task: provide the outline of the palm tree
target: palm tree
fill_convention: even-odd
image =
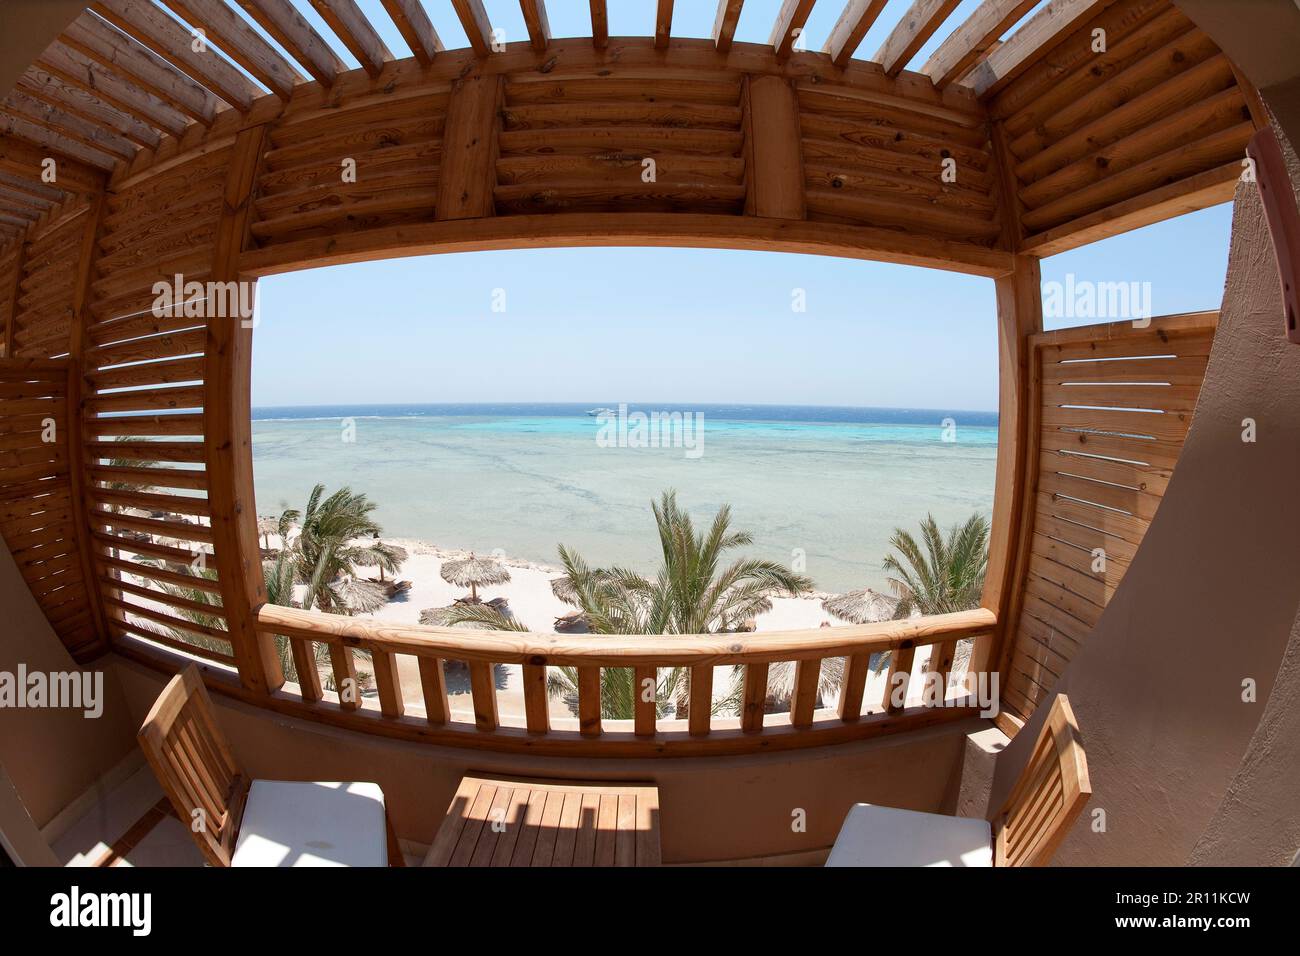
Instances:
[[[883,558],[882,566],[889,575],[888,582],[898,600],[894,619],[906,619],[915,611],[925,615],[943,614],[971,609],[979,605],[987,566],[989,525],[983,514],[975,513],[962,524],[953,524],[945,537],[930,513],[920,524],[923,547],[907,530],[896,528],[889,543],[896,553]],[[888,653],[879,656],[878,670],[889,657]]]
[[[303,604],[309,610],[313,605],[325,612],[348,613],[349,607],[336,582],[344,576],[356,576],[355,565],[377,566],[395,574],[401,567],[392,549],[373,539],[383,531],[371,516],[376,505],[363,494],[355,494],[346,486],[326,498],[324,484],[317,484],[313,489],[303,512],[288,508],[280,518],[281,529],[287,530],[292,523],[301,522],[300,531],[291,548],[285,549],[292,557],[295,582],[308,585]],[[366,539],[368,544],[353,544],[354,539]]]
[[[726,552],[754,543],[749,532],[731,530],[731,507],[721,507],[706,533],[697,532],[689,515],[679,505],[672,489],[651,504],[660,540],[662,563],[653,580],[625,567],[593,568],[576,552],[561,544],[558,551],[576,605],[582,610],[590,631],[597,634],[693,634],[731,631],[771,608],[771,598],[780,595],[795,596],[812,590],[812,580],[771,561],[741,558],[723,567]],[[632,718],[637,690],[632,668],[607,668],[602,681],[602,716],[611,720]],[[661,668],[658,673],[656,698],[662,711],[674,696],[678,697],[677,716],[687,717],[689,669]],[[450,612],[449,623],[464,623],[488,629],[527,630],[521,623],[489,608],[458,607]],[[550,695],[573,701],[577,695],[577,673],[575,668],[556,667],[547,672]]]

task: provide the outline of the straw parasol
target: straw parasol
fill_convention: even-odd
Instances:
[[[400,566],[409,559],[409,552],[403,547],[392,544],[385,544],[377,538],[366,547],[350,555],[350,560],[353,565],[364,567],[377,567],[379,571],[379,581],[384,583],[384,563]]]
[[[511,577],[507,569],[498,562],[489,558],[478,558],[472,551],[467,558],[443,562],[440,572],[441,577],[450,584],[460,587],[470,587],[470,602],[478,602],[477,589],[479,585],[494,585],[509,582]]]
[[[370,613],[384,607],[388,602],[387,589],[376,583],[347,577],[337,587],[337,591],[350,612]]]
[[[578,603],[576,591],[568,574],[550,579],[550,585],[554,596],[563,603],[576,606]]]
[[[257,529],[258,535],[264,539],[264,546],[270,551],[269,536],[278,533],[279,529],[279,520],[273,516],[261,515],[257,519]]]
[[[823,609],[838,619],[854,624],[873,623],[892,619],[897,605],[897,600],[879,593],[868,587],[829,597],[822,602]]]

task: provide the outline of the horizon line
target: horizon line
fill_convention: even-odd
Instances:
[[[434,405],[550,405],[595,408],[615,408],[619,405],[642,407],[654,405],[682,407],[695,405],[700,406],[828,409],[864,410],[869,409],[904,411],[934,411],[967,412],[983,414],[998,414],[998,409],[964,409],[960,408],[905,405],[856,405],[771,402],[664,401],[650,400],[618,403],[614,405],[573,401],[537,400],[497,400],[451,401],[437,401],[334,402],[330,403],[252,405],[251,409],[266,408],[317,409],[344,407],[378,407]]]

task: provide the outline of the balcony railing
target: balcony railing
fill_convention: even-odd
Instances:
[[[849,627],[750,634],[622,636],[575,636],[465,630],[393,624],[266,605],[255,613],[258,630],[286,638],[301,680],[295,692],[290,684],[270,696],[268,703],[277,709],[344,726],[462,746],[556,754],[622,756],[738,753],[837,743],[973,715],[979,709],[964,702],[965,693],[946,684],[959,640],[989,638],[996,616],[987,609]],[[601,685],[612,668],[632,668],[636,688],[633,719],[602,718]],[[522,665],[525,725],[506,725],[498,713],[496,665]],[[685,720],[659,716],[657,676],[664,668],[689,671],[689,715]],[[577,720],[551,717],[547,684],[547,667],[575,668]],[[743,689],[736,718],[714,714],[714,667],[743,667]],[[770,665],[793,661],[793,693],[787,713],[765,713]],[[444,664],[461,661],[468,669],[473,720],[459,719],[450,706]],[[416,658],[425,714],[407,714],[396,656]],[[817,708],[822,662],[832,658],[844,658],[837,708]],[[918,648],[933,647],[921,678],[929,683],[925,706],[906,706]],[[880,699],[864,702],[873,654],[892,652]],[[358,694],[355,649],[368,653],[378,696]],[[327,646],[334,687],[353,692],[328,692],[321,687],[315,652],[317,644]]]

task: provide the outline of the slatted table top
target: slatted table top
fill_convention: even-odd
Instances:
[[[599,781],[569,781],[465,775],[425,859],[424,866],[657,866],[661,863],[658,792],[654,784]]]

